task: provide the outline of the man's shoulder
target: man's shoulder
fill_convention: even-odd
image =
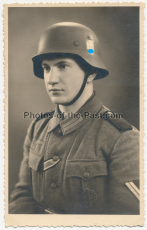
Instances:
[[[38,128],[37,129],[42,126],[43,126],[48,123],[53,116],[54,114],[54,110],[50,112],[41,113],[39,117],[38,115],[38,118],[33,119],[33,120],[30,125],[29,129],[31,129],[36,128],[34,129]]]
[[[113,112],[109,109],[103,105],[102,108],[103,113],[102,117],[104,121],[104,124],[108,126],[111,130],[111,128],[121,133],[131,130],[136,132],[140,132],[135,127],[126,120],[123,118],[123,114],[121,113],[117,113]]]
[[[43,113],[35,120],[35,124],[38,126],[45,124],[43,123],[48,123],[53,116],[54,114],[54,110],[52,111]]]
[[[41,122],[43,122],[45,119],[50,120],[52,118],[55,111],[53,110],[49,112],[41,113],[40,116],[36,119],[36,123]]]

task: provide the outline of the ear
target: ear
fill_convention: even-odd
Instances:
[[[87,79],[87,83],[89,83],[93,81],[97,74],[98,73],[94,73],[90,75],[89,75]]]

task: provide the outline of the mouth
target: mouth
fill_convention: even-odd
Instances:
[[[49,89],[49,92],[56,92],[63,91],[63,89],[59,89],[53,88],[55,89]]]

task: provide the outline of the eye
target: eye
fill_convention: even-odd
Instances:
[[[50,69],[50,67],[49,66],[44,64],[43,66],[42,64],[42,67],[44,71],[49,71]]]
[[[65,64],[61,64],[57,67],[60,69],[65,69],[66,67],[66,65]]]

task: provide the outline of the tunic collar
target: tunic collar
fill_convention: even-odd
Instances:
[[[62,131],[63,135],[65,135],[74,131],[83,125],[90,120],[91,120],[90,116],[86,116],[85,117],[86,113],[93,114],[99,113],[102,107],[102,104],[100,100],[95,94],[95,91],[93,94],[79,110],[74,114],[70,113],[70,117],[66,118],[63,121],[62,116],[63,115],[59,113],[58,107],[56,107],[54,112],[53,116],[49,122],[48,128],[47,132],[52,132],[50,131],[54,130],[59,124]]]

